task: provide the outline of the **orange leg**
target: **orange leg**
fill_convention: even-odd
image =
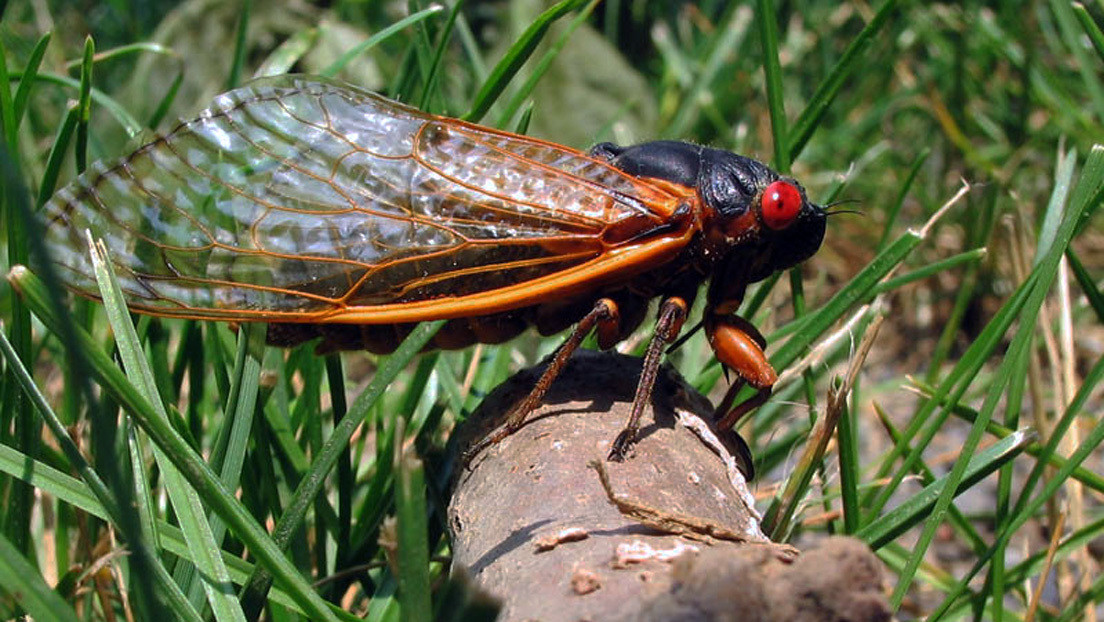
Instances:
[[[688,312],[688,304],[681,298],[674,297],[664,300],[661,305],[655,333],[647,349],[630,417],[626,425],[613,442],[607,459],[611,461],[622,461],[637,440],[640,422],[645,406],[651,402],[652,395],[663,353],[667,345],[674,341],[682,327]]]
[[[756,328],[744,319],[732,316],[713,316],[706,321],[706,332],[710,343],[720,361],[725,367],[734,371],[738,377],[720,403],[714,415],[720,429],[731,429],[744,415],[765,402],[769,397],[778,376],[764,354],[765,340]],[[757,389],[756,395],[732,409],[732,402],[745,383]]]
[[[469,464],[471,459],[490,446],[496,444],[522,427],[530,413],[539,405],[552,384],[564,369],[572,354],[576,351],[588,334],[597,327],[600,335],[616,333],[620,318],[616,303],[608,298],[604,298],[597,301],[593,309],[577,323],[571,334],[555,352],[544,371],[531,391],[511,412],[502,426],[476,443],[465,453],[464,462]]]

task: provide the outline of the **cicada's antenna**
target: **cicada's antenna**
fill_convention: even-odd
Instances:
[[[858,199],[841,199],[829,203],[822,206],[826,215],[830,216],[844,214],[854,214],[862,216],[866,216],[863,212],[858,210],[842,209],[832,210],[831,208],[842,204],[853,203],[859,203]]]

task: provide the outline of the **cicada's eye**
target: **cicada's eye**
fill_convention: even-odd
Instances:
[[[782,230],[789,226],[797,217],[802,207],[803,201],[800,191],[790,182],[778,180],[770,184],[763,193],[761,201],[761,212],[764,224],[769,228],[775,230]]]

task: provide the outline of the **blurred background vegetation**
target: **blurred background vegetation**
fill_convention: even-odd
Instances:
[[[1103,172],[1095,144],[1104,142],[1104,7],[1099,2],[705,1],[505,2],[470,0],[458,8],[420,2],[225,0],[61,2],[0,2],[5,153],[5,237],[10,266],[28,261],[19,204],[33,208],[93,160],[122,156],[146,136],[196,114],[216,95],[260,72],[326,73],[441,114],[464,117],[583,149],[599,141],[687,140],[748,154],[792,173],[818,202],[846,198],[860,215],[833,216],[824,248],[794,278],[769,281],[744,308],[776,345],[795,332],[811,344],[833,331],[808,319],[840,292],[859,291],[831,317],[855,319],[842,340],[814,361],[745,427],[762,474],[757,486],[777,536],[800,544],[827,532],[854,533],[873,545],[889,569],[891,599],[901,619],[1090,619],[1104,596],[1100,564],[1104,527],[1099,383],[1104,311],[1104,237],[1095,214]],[[262,605],[271,619],[293,619],[312,608],[310,590],[332,603],[327,615],[381,619],[488,615],[442,604],[467,593],[456,583],[437,587],[434,612],[414,605],[447,570],[447,547],[440,505],[441,449],[449,429],[494,385],[557,344],[528,336],[507,346],[423,356],[405,367],[392,394],[363,408],[366,426],[339,455],[337,473],[310,470],[350,399],[352,412],[385,363],[360,354],[318,359],[306,348],[249,355],[248,332],[181,322],[138,322],[143,347],[175,429],[219,471],[253,517],[270,527],[294,502],[293,492],[315,472],[325,481],[322,495],[305,497],[304,518],[286,536],[301,583],[274,570],[276,590],[257,579],[242,606],[204,591],[186,548],[120,557],[125,545],[171,527],[202,530],[165,505],[165,477],[151,447],[175,451],[135,435],[126,418],[101,430],[93,413],[134,414],[95,372],[99,388],[86,393],[73,381],[72,341],[34,322],[9,286],[0,295],[14,358],[6,358],[2,394],[4,536],[0,543],[0,611],[101,620],[182,598],[193,608],[181,618],[247,619]],[[886,317],[835,440],[809,464],[799,459],[832,381],[875,314]],[[40,421],[16,378],[17,358],[28,368],[70,437],[107,483],[103,493],[125,508],[145,496],[155,518],[143,528],[94,506],[95,486]],[[183,466],[204,505],[232,525],[212,530],[223,551],[233,593],[254,568],[238,557],[255,546]],[[699,339],[674,355],[678,368],[705,390],[725,388]],[[420,530],[425,554],[394,565],[389,514]],[[77,302],[73,323],[91,331],[96,346],[112,353],[111,329],[93,304]],[[971,190],[905,252],[892,251],[967,183]],[[904,278],[879,287],[858,277],[881,251]],[[411,492],[407,475],[424,467],[417,458],[392,459],[406,437],[414,438],[429,470]],[[237,439],[227,430],[255,413],[254,433]],[[261,387],[241,405],[238,394],[252,383]],[[1035,436],[1008,434],[1030,426]]]

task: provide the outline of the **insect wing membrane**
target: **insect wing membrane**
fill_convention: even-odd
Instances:
[[[46,206],[47,243],[67,285],[93,297],[97,289],[84,250],[84,229],[105,240],[131,307],[160,315],[197,318],[341,321],[343,310],[493,293],[498,289],[595,264],[608,249],[602,233],[625,222],[640,221],[643,228],[661,226],[675,202],[671,196],[573,150],[425,114],[373,94],[318,79],[286,76],[258,81],[219,97],[211,109],[111,166],[96,165],[57,195]]]

